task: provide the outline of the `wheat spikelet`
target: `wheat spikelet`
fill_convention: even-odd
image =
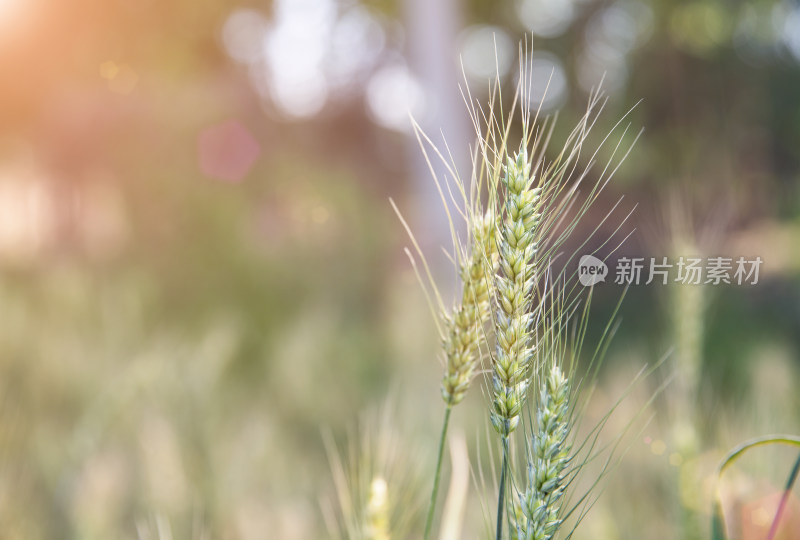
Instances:
[[[323,431],[323,439],[331,470],[334,490],[321,499],[321,508],[327,531],[325,538],[337,539],[384,540],[391,538],[407,538],[419,517],[419,498],[422,479],[417,466],[418,460],[412,456],[409,439],[402,435],[395,421],[394,405],[390,401],[381,406],[369,409],[349,431],[344,447],[337,445],[330,431]]]
[[[493,212],[489,211],[481,218],[477,218],[473,227],[470,255],[461,265],[460,272],[463,284],[461,303],[451,317],[445,317],[446,332],[443,343],[446,359],[445,373],[441,389],[443,398],[448,406],[454,406],[462,400],[471,382],[480,359],[480,344],[483,339],[484,324],[491,318],[490,291],[490,278],[496,271],[498,260],[494,238],[495,217]]]
[[[496,295],[495,326],[497,343],[496,352],[493,362],[493,400],[490,414],[492,425],[503,437],[507,437],[516,428],[525,398],[533,349],[530,337],[530,323],[533,316],[530,312],[532,288],[535,280],[533,259],[537,249],[536,232],[540,217],[540,189],[532,187],[531,163],[528,158],[527,149],[523,149],[514,159],[508,158],[502,179],[506,189],[505,206],[505,219],[496,239],[500,271],[495,279]]]
[[[370,494],[365,513],[365,540],[390,540],[391,536],[389,530],[389,516],[388,487],[386,481],[381,477],[377,477],[373,479],[370,488]]]
[[[559,517],[560,502],[565,486],[565,475],[569,460],[569,446],[567,440],[570,425],[569,416],[569,387],[568,380],[558,366],[553,366],[548,376],[543,382],[536,416],[537,428],[532,439],[531,451],[528,457],[528,485],[512,514],[516,519],[516,537],[520,540],[550,540],[562,522]]]

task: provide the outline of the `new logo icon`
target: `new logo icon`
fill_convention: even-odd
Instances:
[[[605,281],[608,274],[608,268],[603,261],[591,255],[584,255],[580,258],[579,265],[579,269],[578,278],[581,284],[588,287]]]

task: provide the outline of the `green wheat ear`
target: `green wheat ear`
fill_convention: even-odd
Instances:
[[[422,478],[409,450],[408,439],[402,436],[395,422],[394,407],[390,402],[378,408],[371,408],[349,429],[346,444],[340,447],[334,439],[332,432],[325,430],[322,435],[331,471],[334,491],[320,501],[322,513],[327,531],[326,538],[336,539],[387,540],[391,538],[407,538],[419,517],[419,498]]]
[[[388,487],[386,481],[379,476],[374,478],[370,486],[370,492],[365,513],[365,540],[390,540],[390,523],[388,493]]]
[[[558,366],[553,366],[548,376],[543,380],[540,393],[540,401],[536,415],[536,430],[532,438],[531,451],[528,457],[528,474],[526,491],[521,494],[516,513],[516,531],[512,531],[512,536],[519,540],[549,540],[553,537],[561,524],[560,513],[561,499],[564,493],[566,472],[570,461],[569,453],[570,449],[567,439],[570,431],[569,410],[569,387],[568,380]]]
[[[484,326],[491,317],[491,278],[497,271],[498,257],[494,238],[495,216],[490,209],[481,217],[471,214],[472,229],[468,256],[464,255],[459,269],[463,284],[461,303],[456,307],[452,316],[443,315],[444,331],[442,344],[445,355],[445,371],[441,387],[441,393],[446,405],[445,414],[439,441],[437,463],[434,475],[432,491],[423,538],[429,538],[432,530],[448,426],[452,408],[463,400],[481,361],[481,344],[485,342]]]
[[[527,390],[533,348],[531,342],[531,294],[535,279],[533,260],[537,250],[536,231],[540,216],[540,189],[532,187],[531,163],[528,158],[527,149],[523,149],[513,160],[509,157],[502,179],[506,189],[505,206],[506,215],[502,228],[498,231],[497,244],[500,272],[495,279],[496,295],[495,325],[497,344],[495,356],[492,363],[493,371],[492,384],[493,398],[490,416],[494,429],[506,439],[517,426]]]
[[[463,284],[461,303],[455,310],[452,316],[445,316],[445,333],[443,344],[446,359],[445,372],[442,384],[442,396],[448,407],[458,404],[464,397],[480,362],[480,345],[484,337],[484,325],[491,318],[490,289],[490,277],[496,272],[498,259],[493,233],[495,224],[494,212],[489,211],[481,218],[476,219],[473,228],[469,257],[461,264],[460,271]]]

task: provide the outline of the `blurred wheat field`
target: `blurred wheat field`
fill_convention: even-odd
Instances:
[[[757,436],[800,433],[800,112],[800,9],[788,0],[676,3],[665,0],[564,1],[276,0],[265,2],[137,2],[0,0],[0,539],[300,539],[329,537],[342,488],[336,478],[359,469],[358,494],[373,537],[422,538],[442,419],[440,335],[404,250],[410,242],[388,199],[396,201],[421,243],[448,306],[459,297],[447,221],[408,113],[467,178],[475,148],[465,95],[486,104],[496,75],[506,90],[496,104],[510,111],[520,58],[517,42],[528,44],[532,90],[519,108],[559,116],[551,140],[561,144],[584,113],[590,89],[602,79],[608,102],[586,145],[594,148],[628,110],[635,129],[621,137],[620,147],[630,147],[640,125],[646,131],[572,236],[609,235],[615,227],[602,220],[618,201],[631,236],[608,260],[611,267],[624,257],[762,257],[757,285],[631,285],[616,315],[617,325],[574,436],[581,439],[613,409],[598,444],[613,444],[632,421],[608,474],[594,492],[598,499],[570,538],[709,538],[717,467],[730,448]],[[450,421],[434,530],[447,538],[494,537],[499,446],[488,417],[490,364],[484,364]],[[730,539],[766,539],[797,452],[791,447],[768,446],[750,451],[727,470],[719,486]],[[623,291],[612,275],[592,293],[592,315],[576,370],[585,370]],[[800,502],[791,494],[775,539],[799,538]],[[604,465],[593,461],[570,489],[583,492]],[[614,148],[605,146],[594,159],[605,164]],[[657,369],[639,380],[636,374],[664,359]],[[571,239],[563,252],[585,249]]]

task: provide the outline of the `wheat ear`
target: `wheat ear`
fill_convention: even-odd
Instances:
[[[480,344],[483,339],[484,326],[491,316],[490,291],[490,280],[497,270],[498,257],[494,237],[495,222],[494,213],[490,211],[477,220],[473,229],[470,256],[462,264],[460,270],[463,286],[461,303],[451,317],[445,317],[446,334],[443,345],[446,357],[445,374],[442,383],[442,396],[448,407],[456,405],[463,399],[472,380],[480,360]]]
[[[431,532],[437,499],[445,444],[452,407],[463,400],[480,362],[480,345],[484,337],[484,326],[491,316],[490,280],[497,270],[498,258],[494,236],[495,221],[494,214],[491,210],[481,217],[474,219],[469,258],[465,257],[460,269],[463,286],[461,303],[450,317],[445,316],[443,347],[445,354],[445,370],[441,390],[446,406],[445,415],[440,436],[434,482],[425,526],[424,539],[428,539]]]
[[[497,342],[496,353],[492,363],[493,371],[493,400],[490,415],[493,428],[505,438],[517,427],[525,398],[533,349],[531,342],[531,294],[535,280],[533,259],[537,249],[536,232],[540,217],[540,188],[532,188],[531,165],[527,153],[524,148],[513,160],[509,157],[502,180],[506,188],[505,207],[506,217],[496,239],[499,256],[499,272],[495,281],[496,291],[495,329]]]
[[[390,540],[391,536],[389,530],[389,514],[388,487],[386,481],[381,477],[375,477],[370,486],[370,494],[365,513],[365,540]]]
[[[547,378],[543,381],[537,413],[537,429],[532,438],[531,453],[528,459],[528,485],[520,500],[523,518],[517,525],[517,535],[520,540],[551,540],[561,523],[559,516],[560,503],[565,487],[565,476],[570,459],[569,454],[570,448],[567,440],[570,426],[569,415],[569,387],[568,380],[558,366],[553,366]]]
[[[537,250],[536,232],[540,219],[541,188],[532,188],[531,164],[528,158],[527,150],[524,146],[514,159],[508,158],[502,178],[505,189],[505,218],[496,240],[499,257],[499,271],[495,278],[496,298],[495,321],[496,351],[493,361],[491,423],[502,439],[502,458],[497,511],[496,540],[502,539],[502,529],[506,478],[508,473],[508,438],[517,426],[527,390],[531,360],[534,352],[531,342],[531,295],[535,279],[534,257]]]

